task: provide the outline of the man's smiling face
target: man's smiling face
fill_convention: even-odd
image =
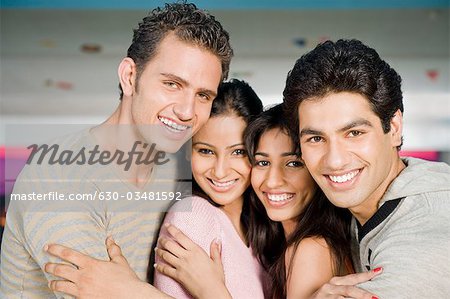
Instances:
[[[391,120],[391,131],[387,133],[383,132],[380,119],[372,110],[368,100],[360,94],[347,92],[330,93],[322,98],[307,99],[301,103],[298,110],[300,139],[303,160],[314,178],[331,202],[338,207],[349,208],[357,218],[367,219],[376,211],[378,203],[390,183],[397,174],[398,156],[397,147],[401,142],[401,135],[402,117],[399,110]]]
[[[221,61],[217,56],[207,50],[180,40],[174,34],[170,34],[163,39],[158,47],[156,55],[149,61],[134,85],[135,89],[131,93],[131,123],[135,125],[144,141],[156,143],[163,150],[174,152],[206,123],[209,117],[212,103],[217,93],[218,86],[221,80],[222,72]]]

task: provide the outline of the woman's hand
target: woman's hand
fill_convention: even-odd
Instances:
[[[62,292],[82,299],[85,298],[154,298],[156,295],[159,298],[166,296],[147,283],[141,281],[130,267],[120,248],[110,236],[106,240],[107,251],[110,257],[110,261],[103,261],[92,258],[67,247],[55,244],[46,245],[43,249],[50,254],[60,258],[74,265],[61,264],[55,263],[48,263],[44,266],[46,272],[65,279],[66,280],[56,280],[50,281],[49,286],[53,291]]]
[[[356,285],[370,280],[382,272],[382,268],[377,268],[373,270],[368,272],[352,274],[340,277],[334,277],[327,283],[320,288],[310,299],[320,299],[325,298],[329,299],[336,298],[344,298],[367,299],[379,299],[376,295],[355,286]]]
[[[155,248],[156,253],[166,264],[160,263],[154,265],[157,271],[175,280],[184,286],[191,295],[196,298],[232,298],[225,286],[225,280],[221,258],[221,245],[220,240],[215,240],[211,243],[210,252],[210,256],[199,246],[191,240],[178,229],[174,226],[165,224],[165,228],[174,240],[162,237],[159,239],[157,248]]]

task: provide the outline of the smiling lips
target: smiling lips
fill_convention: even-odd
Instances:
[[[353,179],[360,171],[359,169],[354,171],[346,173],[346,174],[338,176],[328,175],[327,176],[332,182],[337,183],[344,183],[349,181]]]
[[[266,198],[268,199],[268,203],[272,206],[277,207],[283,206],[292,200],[294,196],[294,193],[266,193],[265,191]]]
[[[176,133],[180,133],[185,131],[189,128],[190,128],[189,126],[178,124],[172,120],[161,116],[158,117],[158,118],[165,126],[169,131]]]
[[[237,179],[235,179],[227,181],[222,182],[218,181],[208,178],[208,180],[216,191],[221,192],[225,192],[232,188],[234,184],[239,180]]]

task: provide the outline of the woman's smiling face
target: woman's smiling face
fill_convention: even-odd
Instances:
[[[211,117],[203,127],[193,136],[192,157],[192,172],[195,180],[203,191],[216,203],[220,205],[227,205],[232,203],[237,199],[243,200],[243,194],[250,184],[250,176],[251,166],[246,153],[243,142],[243,133],[247,124],[243,118],[232,114],[216,116]]]
[[[276,128],[264,132],[261,136],[254,154],[255,164],[253,167],[251,177],[251,183],[258,197],[264,206],[270,219],[274,221],[278,221],[282,222],[284,227],[295,225],[296,219],[315,194],[317,186],[315,182],[299,157],[297,153],[293,152],[293,146],[291,138],[281,130]]]

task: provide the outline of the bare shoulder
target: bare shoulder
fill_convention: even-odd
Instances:
[[[285,257],[287,274],[290,268],[287,283],[287,293],[289,298],[307,298],[313,294],[318,289],[330,279],[333,277],[333,264],[331,251],[327,243],[323,238],[315,237],[302,239],[295,251],[293,245],[288,249]]]
[[[310,237],[302,240],[297,247],[294,253],[294,246],[291,246],[287,249],[285,259],[288,264],[294,254],[294,261],[293,259],[294,265],[296,262],[300,262],[304,259],[308,259],[315,256],[323,258],[331,258],[331,254],[330,249],[327,243],[324,238],[318,237]]]

